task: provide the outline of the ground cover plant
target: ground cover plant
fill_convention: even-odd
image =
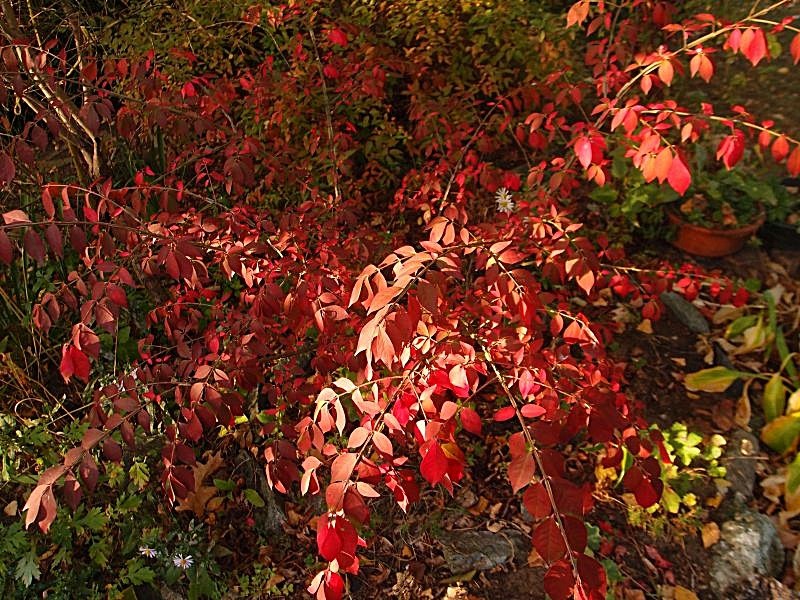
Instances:
[[[92,16],[65,2],[67,19],[43,3],[0,1],[2,118],[0,259],[3,491],[8,497],[0,579],[7,595],[70,593],[77,585],[111,597],[160,581],[197,597],[220,597],[233,537],[216,522],[276,534],[287,527],[286,501],[316,510],[302,551],[310,550],[301,586],[320,599],[341,598],[371,542],[372,514],[385,496],[407,511],[430,486],[454,495],[487,432],[504,435],[507,482],[534,520],[531,543],[547,567],[543,587],[551,598],[605,598],[609,569],[589,538],[596,464],[613,473],[614,485],[646,509],[661,501],[669,452],[626,391],[623,365],[607,351],[620,324],[597,308],[609,297],[632,302],[650,322],[662,314],[661,292],[676,289],[691,301],[703,289],[717,303],[742,305],[746,289],[698,270],[630,269],[618,240],[599,232],[587,210],[590,191],[611,183],[616,150],[643,178],[683,195],[690,188],[693,147],[703,145],[728,170],[749,151],[800,174],[800,142],[742,107],[685,106],[673,84],[713,80],[717,57],[731,55],[756,68],[781,49],[800,62],[800,34],[793,19],[773,16],[790,2],[756,3],[717,17],[694,5],[649,1],[561,3],[501,2],[226,2],[97,6]],[[238,578],[240,594],[257,587],[277,596],[296,591],[267,567]],[[84,568],[56,577],[67,556],[82,557]],[[581,453],[586,469],[571,468],[570,459]]]

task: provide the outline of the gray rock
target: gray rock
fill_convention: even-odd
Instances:
[[[511,561],[516,557],[526,557],[528,550],[528,537],[516,530],[506,529],[495,533],[487,531],[453,531],[442,534],[440,538],[443,545],[445,562],[452,573],[461,574],[473,570],[487,570]]]
[[[757,457],[759,453],[759,443],[755,435],[738,428],[732,435],[726,449],[726,479],[730,484],[730,492],[734,497],[743,502],[749,502],[753,497],[753,491],[756,479]]]
[[[732,520],[726,522],[722,525],[720,541],[715,545],[712,560],[710,585],[718,598],[729,598],[728,592],[735,589],[746,589],[755,576],[775,577],[780,575],[785,560],[784,551],[775,526],[766,515],[750,511],[743,511]]]
[[[659,296],[665,306],[670,310],[677,319],[694,333],[701,334],[706,334],[710,333],[710,327],[707,321],[694,305],[681,296],[673,292],[664,292]]]
[[[798,594],[774,578],[756,575],[752,577],[747,581],[727,590],[723,600],[734,598],[737,600],[797,600]]]

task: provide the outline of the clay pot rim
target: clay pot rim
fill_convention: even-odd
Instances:
[[[747,225],[733,229],[728,229],[699,226],[688,222],[681,217],[676,211],[671,210],[667,212],[668,219],[671,223],[699,233],[712,233],[717,236],[726,237],[739,237],[743,235],[750,235],[759,229],[766,222],[766,213],[762,210],[758,215],[755,221]]]

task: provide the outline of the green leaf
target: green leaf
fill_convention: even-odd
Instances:
[[[15,571],[15,578],[22,583],[26,587],[30,586],[33,580],[39,580],[41,575],[38,563],[38,557],[33,547],[30,552],[22,557],[17,563]]]
[[[728,325],[725,334],[725,338],[731,339],[740,335],[747,329],[756,324],[758,319],[757,315],[746,315],[738,318]]]
[[[764,427],[761,432],[761,439],[772,449],[779,453],[783,453],[790,449],[795,444],[800,433],[800,416],[796,415],[789,415],[787,416],[779,416]]]
[[[129,512],[136,509],[141,505],[142,499],[141,497],[136,495],[126,497],[122,497],[118,500],[116,508],[121,513]]]
[[[764,388],[763,399],[763,407],[766,418],[768,422],[772,421],[783,414],[786,406],[786,389],[779,373],[774,373]]]
[[[788,465],[788,473],[786,485],[789,492],[793,493],[800,484],[800,454],[797,454],[793,462]]]
[[[219,597],[219,591],[214,581],[208,572],[206,568],[199,566],[196,570],[196,575],[190,583],[188,596],[189,600],[198,600],[201,598],[215,598]]]
[[[152,583],[155,579],[155,572],[144,564],[140,559],[136,558],[127,561],[125,570],[122,575],[122,579],[135,586],[147,583]]]
[[[586,522],[587,534],[587,544],[590,549],[596,553],[599,549],[601,540],[600,535],[600,530],[598,526]]]
[[[244,490],[244,495],[248,502],[254,506],[258,508],[262,508],[265,506],[265,502],[261,497],[256,490],[249,488]]]
[[[89,548],[89,555],[93,562],[99,566],[104,567],[108,564],[109,556],[111,549],[108,539],[102,538],[96,540]]]
[[[134,485],[140,490],[144,489],[150,481],[150,474],[147,465],[142,462],[134,462],[129,471],[129,475]]]
[[[663,505],[668,512],[673,514],[678,513],[680,506],[680,498],[676,492],[669,486],[665,486],[662,493],[661,501]]]
[[[234,481],[228,480],[223,480],[214,478],[213,481],[214,485],[221,491],[225,492],[229,492],[235,489],[236,485]]]
[[[689,466],[693,460],[695,458],[701,454],[701,450],[699,448],[691,446],[686,446],[676,450],[676,454],[680,459],[684,466]]]
[[[719,366],[692,373],[686,376],[684,383],[685,387],[691,391],[700,391],[714,393],[724,392],[735,380],[742,378],[751,378],[754,374],[734,370]]]
[[[80,533],[83,529],[87,529],[91,531],[100,531],[106,525],[108,518],[97,508],[91,508],[84,517],[76,522],[76,528]]]

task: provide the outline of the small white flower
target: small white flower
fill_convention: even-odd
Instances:
[[[507,213],[513,212],[515,208],[511,192],[506,187],[502,187],[497,190],[495,197],[498,212]]]
[[[153,548],[145,546],[141,546],[139,549],[139,553],[143,556],[150,558],[154,558],[158,555],[158,551]]]
[[[188,569],[193,563],[193,559],[191,555],[184,556],[180,554],[173,558],[173,563],[175,566],[184,570]]]

